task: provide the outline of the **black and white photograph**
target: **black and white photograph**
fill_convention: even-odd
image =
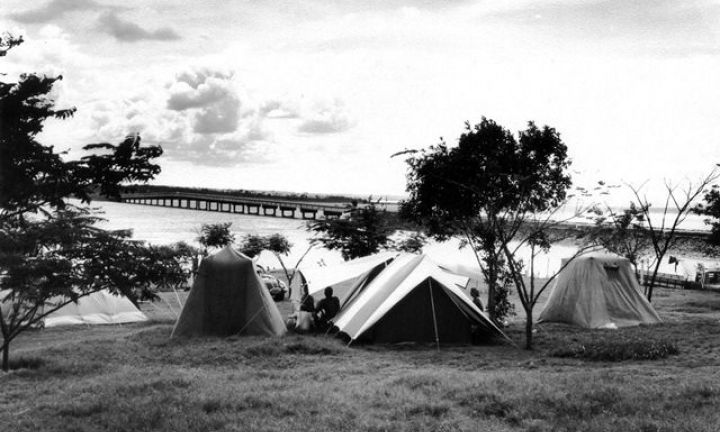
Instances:
[[[617,0],[237,0],[1,0],[0,11],[0,432],[289,431],[718,432],[720,423],[720,0]]]

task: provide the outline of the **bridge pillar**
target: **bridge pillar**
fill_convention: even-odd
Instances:
[[[286,218],[294,218],[295,216],[296,207],[286,206],[280,206],[281,216],[281,217]]]
[[[245,209],[243,204],[233,204],[232,207],[233,213],[245,213]]]
[[[266,216],[275,216],[276,214],[277,207],[275,206],[266,206],[264,205],[262,206],[263,210],[263,214]]]
[[[258,215],[260,211],[260,205],[256,204],[246,204],[248,214]]]
[[[315,209],[309,209],[300,207],[300,210],[302,219],[307,220],[307,219],[314,220],[316,219],[317,210]]]
[[[343,212],[339,211],[335,211],[331,210],[323,209],[323,212],[325,219],[339,219]]]

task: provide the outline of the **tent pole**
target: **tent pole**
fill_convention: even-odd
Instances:
[[[433,321],[435,337],[436,345],[438,351],[440,350],[439,343],[438,329],[435,311],[433,295],[432,288],[431,279],[428,279],[428,285],[430,293],[431,305],[432,312],[433,316]]]

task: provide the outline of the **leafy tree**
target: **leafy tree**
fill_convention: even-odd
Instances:
[[[283,256],[287,256],[290,252],[293,245],[289,241],[286,237],[281,234],[277,233],[268,236],[250,235],[244,236],[240,250],[245,254],[251,257],[258,255],[264,250],[268,250],[276,257],[282,268],[286,278],[289,291],[288,296],[292,295],[292,283],[297,273],[297,269],[313,246],[311,245],[298,260],[292,269],[288,268],[283,259]]]
[[[244,254],[251,258],[258,256],[264,250],[268,249],[268,244],[267,239],[263,236],[253,234],[249,234],[244,237],[240,246],[240,251]]]
[[[407,236],[394,242],[393,243],[392,248],[403,252],[414,253],[421,253],[423,249],[427,242],[427,237],[420,232],[414,232]]]
[[[710,190],[706,191],[703,197],[704,202],[697,205],[693,210],[695,213],[707,216],[705,223],[711,227],[711,233],[707,240],[711,245],[720,246],[720,187],[717,185],[713,185]]]
[[[504,246],[512,240],[524,221],[524,216],[536,212],[543,212],[558,206],[564,201],[571,182],[565,171],[569,164],[566,147],[555,130],[549,127],[539,128],[532,122],[515,138],[512,133],[491,120],[485,118],[473,127],[468,123],[456,146],[451,148],[443,141],[408,158],[407,190],[411,197],[402,204],[401,213],[403,217],[420,224],[436,239],[445,240],[453,236],[461,237],[461,246],[469,246],[474,253],[489,290],[487,303],[491,317],[497,321],[502,319],[503,307],[497,307],[507,301],[497,297],[501,280],[510,264],[504,252]]]
[[[356,202],[350,209],[350,217],[346,219],[328,219],[311,222],[308,227],[316,236],[311,240],[315,244],[320,244],[327,249],[340,251],[344,259],[348,260],[373,254],[386,247],[391,243],[390,236],[394,231],[387,221],[385,210],[380,210],[372,200],[368,205],[358,206]]]
[[[199,236],[197,239],[199,243],[205,247],[206,253],[208,248],[212,247],[216,247],[220,248],[232,244],[235,240],[235,236],[230,230],[232,223],[227,221],[226,223],[204,224],[201,227]]]
[[[39,324],[44,317],[68,303],[102,289],[115,293],[136,294],[137,288],[159,280],[156,270],[146,271],[146,266],[138,263],[135,257],[150,254],[141,244],[127,241],[129,233],[106,231],[93,226],[99,219],[88,210],[66,202],[70,198],[77,198],[87,204],[95,190],[107,197],[117,197],[128,183],[148,181],[158,174],[161,168],[150,161],[163,153],[159,146],[140,147],[140,136],[130,136],[117,146],[106,143],[87,145],[84,150],[102,150],[101,154],[91,154],[78,160],[66,160],[50,146],[42,145],[36,138],[48,118],[66,119],[74,114],[75,108],[56,109],[54,101],[49,95],[55,82],[62,78],[25,74],[16,82],[0,82],[0,288],[2,292],[0,315],[0,331],[3,335],[2,350],[2,370],[9,370],[9,344],[22,332]],[[5,56],[9,49],[22,43],[22,39],[5,34],[0,40],[0,56]]]
[[[648,231],[645,225],[645,211],[632,201],[628,208],[615,212],[608,206],[605,211],[597,209],[593,210],[597,216],[595,220],[595,226],[590,236],[592,242],[611,252],[629,259],[635,268],[636,276],[639,275],[638,262],[643,252],[650,247],[650,239]]]

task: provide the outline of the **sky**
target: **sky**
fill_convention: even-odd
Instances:
[[[161,145],[165,151],[156,184],[301,192],[397,195],[405,191],[406,166],[402,158],[390,156],[400,150],[424,148],[439,142],[441,136],[453,146],[467,122],[478,123],[484,115],[514,132],[526,128],[528,120],[559,130],[572,160],[571,173],[576,184],[590,186],[599,181],[661,189],[665,180],[678,184],[708,173],[720,159],[720,1],[703,0],[672,1],[658,0],[455,1],[409,0],[226,1],[4,0],[0,4],[0,30],[24,36],[26,42],[0,59],[6,81],[26,71],[64,76],[54,91],[59,106],[79,109],[73,119],[49,122],[39,141],[79,157],[82,145],[95,142],[120,142],[129,133],[138,132],[144,143]]]

